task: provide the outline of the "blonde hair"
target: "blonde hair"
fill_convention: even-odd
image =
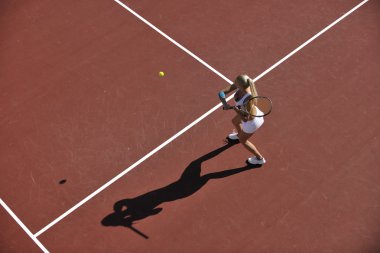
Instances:
[[[255,85],[253,81],[248,75],[244,74],[237,76],[236,80],[243,88],[247,88],[250,87],[251,95],[255,97],[255,96],[259,96],[258,95]]]
[[[255,85],[253,81],[248,75],[244,74],[241,74],[243,75],[239,75],[236,79],[236,83],[237,82],[244,88],[250,88],[251,94],[254,97],[258,96],[258,94]],[[249,111],[251,115],[254,114],[256,114],[256,107],[253,105],[257,105],[255,101],[256,100],[250,100],[246,106],[247,111]]]

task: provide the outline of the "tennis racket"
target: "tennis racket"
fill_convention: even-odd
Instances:
[[[235,108],[239,110],[242,114],[247,116],[250,115],[254,117],[262,117],[266,116],[271,113],[272,109],[272,101],[267,97],[263,96],[259,96],[253,97],[254,96],[249,96],[244,102],[242,106],[235,106]],[[251,106],[255,106],[255,108],[251,109]]]

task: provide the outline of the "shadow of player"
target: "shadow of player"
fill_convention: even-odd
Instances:
[[[134,221],[143,219],[150,216],[155,215],[161,212],[162,208],[158,207],[161,203],[168,202],[187,197],[195,193],[207,183],[211,179],[218,179],[227,177],[251,169],[261,167],[260,165],[257,166],[247,165],[243,167],[216,172],[211,173],[201,176],[201,167],[202,163],[216,156],[239,142],[226,141],[226,145],[223,146],[191,162],[186,168],[179,179],[177,181],[166,186],[149,192],[134,198],[124,199],[116,202],[113,207],[114,212],[105,217],[101,222],[103,226],[123,226],[128,227],[143,237],[147,239],[148,237],[136,229],[132,227]]]

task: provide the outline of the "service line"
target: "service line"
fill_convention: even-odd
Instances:
[[[36,236],[31,233],[30,231],[23,223],[8,206],[0,197],[0,203],[3,207],[18,224],[27,234],[40,248],[44,253],[49,253],[49,252],[44,246],[36,237]]]

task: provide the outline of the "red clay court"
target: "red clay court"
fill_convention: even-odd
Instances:
[[[27,252],[108,252],[161,252],[322,253],[380,253],[380,99],[380,0],[309,0],[277,1],[273,0],[195,1],[98,0],[94,1],[3,0],[0,6],[0,82],[1,86],[0,121],[1,153],[0,206],[0,253]],[[259,94],[272,98],[274,108],[262,127],[251,139],[264,155],[268,163],[261,167],[248,167],[244,161],[251,155],[239,144],[224,144],[223,140],[233,128],[231,122],[234,112],[221,110],[217,93],[242,72],[254,78]],[[157,75],[161,71],[165,72],[164,78]]]

